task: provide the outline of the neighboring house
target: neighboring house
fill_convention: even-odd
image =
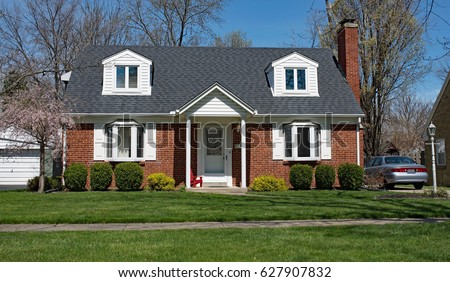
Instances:
[[[450,186],[450,168],[447,164],[450,160],[446,153],[446,143],[450,142],[450,72],[449,72],[436,100],[427,123],[427,127],[432,122],[436,127],[435,144],[436,168],[436,177],[438,186]],[[425,153],[426,157],[426,163],[429,174],[429,182],[432,183],[432,171],[431,150],[431,146],[429,146],[429,141],[428,134],[426,131],[423,135],[427,136],[428,140]]]
[[[0,133],[0,189],[11,188],[21,188],[26,187],[28,179],[32,178],[39,175],[39,146],[29,146],[25,148],[17,149],[21,146],[21,142],[17,142],[17,138],[13,138],[10,131],[7,130]]]
[[[30,137],[25,134],[21,135],[13,134],[14,129],[10,128],[10,129],[0,131],[0,190],[25,188],[29,179],[39,176],[40,164],[40,159],[39,146],[32,141],[35,139],[30,139]],[[46,176],[57,176],[61,175],[61,165],[59,161],[54,161],[51,155],[51,151],[47,149],[45,160]]]
[[[339,34],[339,65],[330,49],[308,48],[220,48],[198,47],[100,46],[89,47],[78,60],[67,87],[68,96],[74,100],[73,112],[78,118],[78,129],[67,131],[65,140],[67,149],[65,153],[67,164],[79,162],[89,165],[95,162],[109,162],[114,165],[121,162],[137,162],[144,168],[145,176],[157,172],[164,172],[190,187],[191,174],[202,176],[204,183],[216,186],[249,186],[258,175],[273,175],[288,180],[290,167],[297,163],[338,165],[345,162],[361,164],[363,157],[363,138],[359,123],[363,115],[359,105],[359,82],[357,25],[350,22],[344,22]]]

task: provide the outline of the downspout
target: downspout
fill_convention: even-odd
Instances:
[[[356,127],[356,142],[357,152],[356,150],[357,156],[357,165],[361,165],[360,162],[360,130],[361,118],[358,118],[358,121]]]
[[[62,131],[63,137],[62,135],[63,139],[62,150],[63,150],[62,159],[62,177],[61,182],[63,187],[65,186],[64,171],[65,173],[66,163],[66,150],[67,142],[66,137],[67,139],[66,133],[66,129],[67,128],[63,127],[63,133]]]

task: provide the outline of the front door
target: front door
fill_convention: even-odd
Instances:
[[[205,126],[203,134],[203,143],[205,147],[205,155],[204,153],[205,161],[205,165],[204,170],[206,175],[207,174],[224,175],[225,171],[225,145],[224,130],[221,125],[213,125],[209,126]]]

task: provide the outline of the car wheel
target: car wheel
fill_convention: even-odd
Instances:
[[[396,185],[391,183],[389,184],[385,182],[384,182],[384,188],[387,190],[393,189],[395,186]]]
[[[418,190],[423,188],[424,184],[425,183],[415,183],[414,186],[414,188]]]

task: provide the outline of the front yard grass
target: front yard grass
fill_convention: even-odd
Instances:
[[[268,220],[321,219],[385,218],[403,218],[450,217],[450,201],[446,199],[376,199],[377,196],[393,192],[377,191],[366,191],[312,190],[310,191],[294,191],[267,193],[253,193],[247,196],[224,195],[197,193],[162,192],[78,192],[45,194],[11,191],[0,192],[0,224],[13,223],[125,223],[139,222],[177,222],[200,221],[235,221]]]
[[[450,232],[450,222],[435,224],[396,224],[380,226],[358,226],[279,228],[183,230],[153,231],[40,232],[0,232],[0,261],[45,261],[110,261],[117,262],[150,261],[190,261],[194,262],[205,261],[309,261],[316,262],[336,261],[349,262],[353,261],[370,262],[380,261],[445,262],[450,261],[450,250],[447,239]]]

